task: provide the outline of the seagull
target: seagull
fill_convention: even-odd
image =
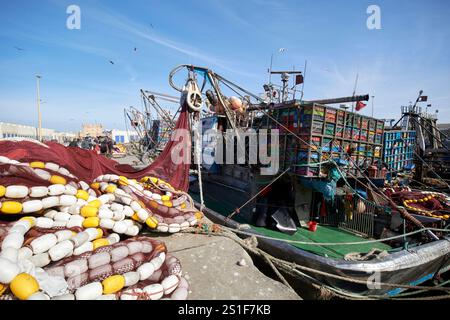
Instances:
[[[135,46],[134,51],[137,51],[137,48]]]
[[[115,63],[111,60],[108,61],[112,64],[113,64]]]
[[[20,51],[24,51],[24,49],[16,46],[14,46],[14,48]]]

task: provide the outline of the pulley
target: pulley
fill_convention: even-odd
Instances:
[[[200,111],[202,107],[203,99],[200,91],[197,84],[194,79],[189,79],[187,82],[185,90],[185,94],[183,95],[186,100],[186,102],[191,110],[195,112],[199,112]]]

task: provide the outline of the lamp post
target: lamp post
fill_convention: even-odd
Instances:
[[[37,102],[38,120],[38,140],[41,141],[42,141],[42,123],[40,107],[40,81],[41,77],[40,75],[36,75],[37,85]]]

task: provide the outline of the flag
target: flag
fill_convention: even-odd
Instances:
[[[296,78],[295,84],[298,85],[298,84],[302,84],[304,82],[304,78],[303,75],[299,74],[301,75],[297,75]]]
[[[427,102],[428,100],[428,96],[420,96],[419,101],[420,102]]]
[[[366,104],[361,101],[358,101],[356,105],[356,111],[359,111],[365,107],[366,107]]]

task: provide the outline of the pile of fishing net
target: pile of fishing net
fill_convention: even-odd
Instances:
[[[179,179],[176,188],[169,182],[153,176],[143,176],[138,180],[114,173],[123,173],[113,161],[105,158],[98,162],[91,159],[85,163],[82,157],[75,156],[63,163],[70,164],[67,168],[60,163],[39,160],[58,149],[65,150],[57,156],[86,152],[77,148],[54,147],[37,143],[2,141],[0,147],[0,219],[9,221],[0,223],[0,299],[130,299],[134,300],[161,299],[187,299],[188,283],[183,277],[179,261],[168,253],[164,244],[151,238],[138,235],[144,227],[157,232],[175,233],[195,225],[202,217],[202,213],[197,210],[190,196],[183,189],[184,179]],[[91,179],[92,172],[102,173]],[[28,143],[34,145],[30,150]],[[106,173],[110,168],[113,173]]]
[[[202,215],[195,207],[192,199],[186,192],[176,189],[167,182],[155,177],[145,176],[138,181],[113,174],[100,175],[90,183],[83,181],[63,167],[55,163],[35,161],[28,163],[23,163],[0,156],[0,214],[33,214],[42,216],[37,219],[37,227],[101,227],[123,235],[136,236],[143,225],[157,231],[174,233],[196,224]]]
[[[119,235],[112,233],[105,238],[101,228],[69,228],[49,229],[36,227],[37,219],[33,217],[23,217],[19,221],[2,226],[0,264],[0,294],[2,299],[41,300],[53,299],[58,300],[92,300],[97,299],[120,300],[155,300],[163,298],[178,299],[186,299],[188,294],[188,283],[181,275],[181,266],[178,260],[168,253],[163,243],[147,237],[135,237],[119,242]],[[107,239],[108,245],[95,245],[100,239]]]
[[[450,197],[443,193],[427,191],[413,190],[408,187],[397,187],[395,188],[387,188],[383,189],[384,194],[393,200],[394,203],[405,208],[405,209],[411,213],[449,221],[450,217]]]

